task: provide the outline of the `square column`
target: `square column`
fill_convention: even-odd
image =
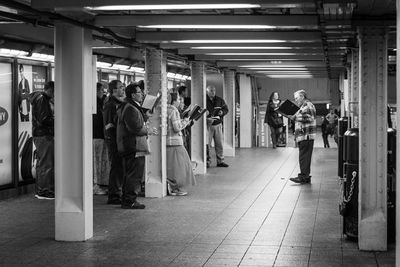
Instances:
[[[353,48],[351,54],[351,81],[350,102],[351,102],[350,109],[352,127],[357,128],[359,127],[359,49],[357,48]]]
[[[92,37],[90,30],[63,24],[56,24],[55,31],[55,126],[55,239],[62,241],[83,241],[93,237],[93,198],[92,185],[93,181],[92,160],[92,109],[93,101],[92,94],[95,89],[93,78],[92,51],[91,47]]]
[[[252,98],[251,81],[250,77],[244,74],[240,74],[239,77],[240,99],[240,144],[239,142],[241,148],[252,148],[252,113],[253,115],[252,109]]]
[[[205,114],[202,118],[195,122],[191,129],[191,159],[199,164],[195,170],[195,174],[206,174],[206,150],[207,138],[206,118]],[[206,108],[206,85],[205,64],[200,62],[191,62],[191,103],[196,104],[203,108]]]
[[[397,255],[400,255],[400,201],[400,197],[397,197],[396,200],[396,254]],[[396,3],[397,14],[396,23],[396,47],[400,49],[400,0],[397,0]],[[397,55],[396,62],[396,93],[397,91],[396,99],[396,103],[400,103],[400,61]],[[396,143],[396,170],[399,170],[400,170],[400,143],[398,140]],[[397,125],[400,121],[400,112],[396,112],[396,119]],[[396,191],[400,193],[400,182],[396,182]],[[396,173],[396,181],[400,181],[400,172],[398,171]],[[396,258],[396,266],[400,266],[400,257],[398,256]],[[400,138],[398,132],[396,138]]]
[[[230,70],[225,70],[223,73],[223,97],[228,107],[229,112],[225,115],[224,120],[224,155],[234,157],[235,155],[235,115],[236,111],[235,104],[235,72]]]
[[[167,171],[166,164],[167,160],[166,153],[167,117],[167,82],[166,57],[163,51],[154,49],[146,49],[145,54],[145,86],[148,94],[153,95],[161,94],[161,105],[155,108],[153,115],[149,120],[150,127],[156,127],[159,133],[158,135],[149,137],[150,148],[151,154],[146,157],[145,186],[145,193],[146,197],[161,197],[166,196],[166,185]]]
[[[359,237],[358,242],[360,250],[366,250],[383,251],[387,250],[387,33],[385,27],[361,27],[358,31],[359,35],[360,53],[359,61],[360,63],[360,95],[359,93],[360,105],[359,172]]]

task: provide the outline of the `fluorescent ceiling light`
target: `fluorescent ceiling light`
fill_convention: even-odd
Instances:
[[[92,49],[118,49],[125,48],[127,47],[121,46],[94,46],[96,47],[92,47]]]
[[[121,10],[119,11],[128,10],[171,10],[194,9],[237,9],[256,8],[260,8],[260,5],[256,4],[248,4],[242,3],[244,4],[178,4],[156,5],[112,5],[93,7],[85,7],[92,10],[105,11],[114,11]]]
[[[260,67],[276,67],[276,65],[274,64],[267,64],[263,65],[240,65],[237,67],[243,68]],[[304,65],[280,65],[277,67],[285,67],[300,68],[307,67]]]
[[[278,47],[266,46],[262,47],[250,46],[241,46],[243,47],[237,46],[199,46],[197,47],[191,47],[191,49],[229,49],[279,49],[286,50],[293,49],[290,47]]]
[[[136,27],[143,28],[152,28],[171,29],[272,29],[276,28],[275,26],[265,25],[139,25]]]
[[[286,75],[282,74],[283,75],[267,75],[267,77],[272,78],[311,78],[314,76],[312,75],[289,75],[291,74]]]
[[[250,39],[249,40],[241,39],[228,40],[222,39],[220,40],[214,39],[210,40],[180,40],[166,41],[167,44],[168,42],[175,43],[283,43],[287,41],[283,40],[278,40],[262,39],[258,39],[254,40]]]
[[[278,56],[289,55],[297,55],[294,53],[205,53],[205,55],[225,56],[232,55],[241,55],[245,56],[256,55],[269,55],[274,56],[274,55]]]
[[[277,67],[248,67],[248,69],[253,70],[282,70],[293,71],[297,71],[302,70],[307,71],[308,69],[304,67],[302,69],[301,67],[297,68],[293,68]]]

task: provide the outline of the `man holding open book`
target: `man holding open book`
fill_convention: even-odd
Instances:
[[[211,161],[210,151],[209,151],[211,144],[212,140],[214,139],[215,148],[216,152],[217,163],[217,167],[228,167],[229,165],[224,162],[223,147],[223,138],[222,123],[223,117],[228,113],[228,109],[226,104],[224,100],[216,95],[216,88],[210,84],[207,88],[207,109],[209,113],[207,117],[207,132],[208,136],[207,155],[207,167],[210,167]]]
[[[300,172],[296,178],[290,178],[291,181],[302,184],[306,184],[311,182],[310,169],[312,154],[313,150],[314,140],[316,136],[316,119],[315,121],[316,111],[314,106],[307,97],[305,90],[299,90],[294,93],[295,102],[301,108],[293,115],[285,115],[290,119],[295,121],[295,141],[297,142],[299,149],[299,158]]]

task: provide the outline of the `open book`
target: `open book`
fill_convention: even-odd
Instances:
[[[287,99],[282,103],[276,111],[286,117],[294,115],[299,109],[299,108],[296,104],[291,101]]]
[[[142,108],[151,110],[156,106],[157,106],[161,98],[161,95],[154,96],[149,94],[147,94],[144,99],[142,104]]]
[[[188,117],[190,120],[194,120],[196,121],[202,117],[207,111],[208,110],[200,107],[201,106],[196,105],[192,106],[192,105],[187,108],[187,109],[182,112],[182,117],[184,118]]]

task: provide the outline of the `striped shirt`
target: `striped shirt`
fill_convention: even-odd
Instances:
[[[302,105],[295,115],[295,141],[298,142],[305,140],[314,140],[316,136],[316,122],[315,118],[316,114],[316,111],[314,106],[309,100],[305,99],[304,103]]]

